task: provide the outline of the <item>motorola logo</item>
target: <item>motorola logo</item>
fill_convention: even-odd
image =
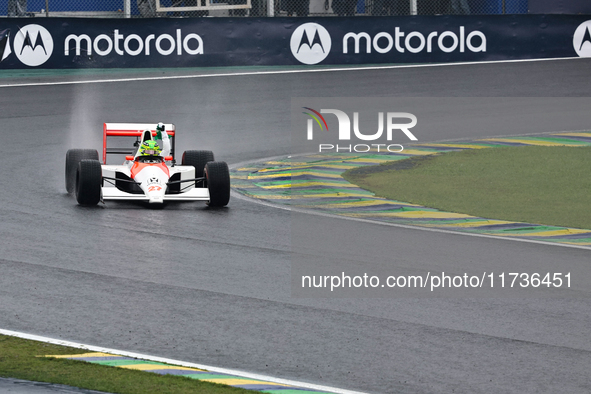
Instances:
[[[10,44],[9,40],[10,36],[10,29],[6,29],[1,31],[0,32],[0,62],[2,61],[11,54]]]
[[[41,26],[36,24],[30,24],[19,29],[14,36],[13,46],[14,52],[18,59],[24,64],[28,66],[35,67],[44,64],[50,57],[53,51],[54,46],[52,37],[48,30]]]
[[[573,39],[573,44],[575,52],[581,57],[591,57],[591,19],[579,25],[574,34]]]
[[[291,37],[290,45],[293,56],[301,63],[311,65],[320,63],[328,56],[332,44],[330,35],[324,27],[316,23],[305,23],[298,27],[293,33]]]

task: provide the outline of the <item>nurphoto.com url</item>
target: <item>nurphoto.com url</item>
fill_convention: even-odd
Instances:
[[[488,288],[571,288],[571,272],[540,272],[536,273],[514,272],[484,272],[480,275],[470,275],[466,273],[459,275],[448,274],[444,272],[434,273],[429,272],[424,275],[406,275],[382,277],[365,273],[361,275],[349,276],[342,271],[341,275],[302,275],[301,288],[327,288],[332,292],[336,289],[363,288],[392,288],[425,289],[432,292],[442,289],[465,288]]]

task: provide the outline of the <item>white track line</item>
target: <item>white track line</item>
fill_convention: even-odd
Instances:
[[[579,57],[571,57],[567,58],[529,59],[472,62],[443,63],[427,64],[401,65],[378,66],[344,67],[317,69],[307,69],[287,70],[265,71],[239,72],[231,73],[205,74],[201,74],[174,76],[145,77],[74,81],[49,82],[29,83],[1,84],[0,88],[15,87],[49,86],[64,85],[89,84],[124,82],[152,81],[165,80],[225,77],[252,76],[267,75],[296,74],[315,73],[338,72],[360,71],[417,68],[446,67],[464,66],[494,64],[536,62],[584,59]]]
[[[309,389],[329,392],[337,394],[365,394],[361,392],[308,383],[278,378],[236,370],[221,368],[171,359],[146,355],[137,353],[89,345],[62,340],[45,337],[8,330],[0,329],[0,334],[15,337],[57,345],[70,347],[92,351],[112,354],[145,360],[165,363],[180,366],[194,368],[231,375],[277,383],[296,386]]]
[[[591,250],[591,246],[578,245],[574,245],[529,239],[525,239],[507,236],[499,236],[464,232],[457,230],[451,230],[400,224],[369,219],[358,218],[321,212],[311,209],[297,208],[280,204],[278,204],[247,196],[232,189],[231,192],[232,196],[243,200],[279,209],[301,213],[331,218],[341,219],[393,227],[416,230],[458,235],[493,239],[517,242],[531,243],[552,246],[564,247],[578,249]],[[281,155],[252,161],[245,161],[230,165],[230,169],[234,169],[245,166],[249,164],[276,160],[287,157],[285,155]],[[552,134],[564,132],[578,132],[576,131],[554,131],[541,133],[523,134],[526,135],[531,135]],[[430,143],[434,143],[457,141],[466,141],[470,139],[456,139]],[[495,136],[491,137],[479,137],[477,140],[492,138],[503,138],[503,136]],[[290,156],[293,157],[306,156],[314,153],[304,153]],[[514,137],[516,135],[505,135]],[[421,144],[428,145],[429,143],[423,143]],[[588,130],[579,130],[583,132]]]
[[[417,226],[400,224],[367,219],[350,217],[339,215],[292,207],[275,204],[266,201],[262,201],[258,199],[249,197],[232,190],[232,196],[244,200],[275,208],[301,213],[331,218],[348,220],[366,223],[414,230],[425,231],[449,234],[464,236],[468,236],[518,242],[531,243],[552,246],[556,246],[579,249],[591,250],[591,246],[565,244],[529,239],[513,238],[509,236],[505,237],[483,234],[470,233],[458,231]]]

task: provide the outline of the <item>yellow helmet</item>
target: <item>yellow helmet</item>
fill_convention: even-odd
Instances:
[[[154,141],[149,140],[151,141],[144,141],[140,147],[140,155],[145,156],[156,156],[160,155],[161,149],[158,144]]]

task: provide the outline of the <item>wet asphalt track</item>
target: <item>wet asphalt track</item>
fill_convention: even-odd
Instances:
[[[375,393],[590,392],[588,373],[591,362],[591,317],[589,251],[396,228],[343,220],[297,215],[296,220],[305,219],[310,231],[309,249],[322,253],[325,228],[338,228],[341,234],[364,234],[358,241],[347,241],[345,246],[358,253],[368,270],[378,266],[452,269],[460,273],[471,267],[490,270],[510,268],[513,261],[524,269],[571,267],[579,268],[577,288],[565,298],[321,299],[291,297],[291,213],[234,198],[228,209],[213,211],[200,204],[171,204],[161,211],[130,204],[109,203],[107,208],[81,208],[63,189],[64,152],[71,147],[101,146],[101,122],[173,121],[178,128],[178,149],[213,148],[218,158],[233,163],[290,153],[289,113],[290,97],[330,96],[582,97],[591,93],[590,60],[565,61],[335,73],[251,76],[79,85],[0,88],[0,119],[3,147],[0,176],[0,324],[2,328],[80,342]],[[450,130],[422,135],[421,141],[523,133],[532,121],[520,118],[520,107],[505,108],[520,122],[514,130]],[[589,113],[558,100],[547,111],[572,112],[573,123],[589,124]],[[368,241],[386,246],[367,248]]]
[[[0,378],[0,393],[21,394],[109,394],[103,392],[81,389],[63,385],[38,382],[33,382],[16,379],[6,378]]]

